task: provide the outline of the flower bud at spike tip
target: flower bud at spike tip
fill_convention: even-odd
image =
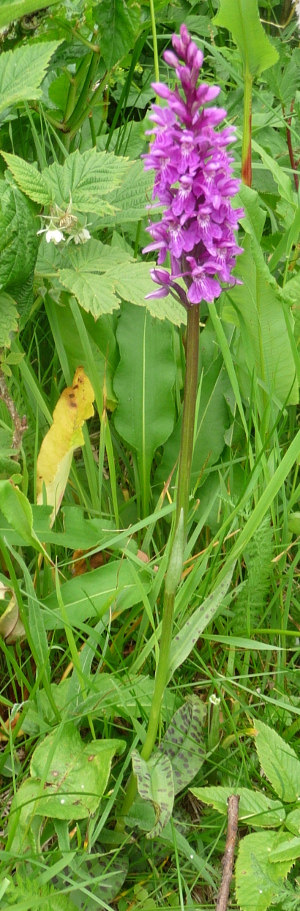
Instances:
[[[197,85],[204,56],[191,39],[185,25],[181,25],[180,36],[172,35],[173,51],[166,51],[163,58],[175,71],[178,82],[173,91],[161,83],[154,83],[153,87],[157,95],[165,101],[165,107],[153,104],[150,119],[154,124],[151,135],[155,137],[145,158],[145,170],[153,169],[155,173],[153,195],[165,208],[160,222],[151,223],[147,229],[153,240],[143,252],[158,250],[158,266],[164,263],[169,252],[172,270],[158,269],[152,271],[153,280],[162,287],[146,297],[163,297],[171,292],[187,308],[204,300],[209,303],[219,296],[223,288],[236,284],[238,280],[231,275],[238,255],[242,251],[236,242],[234,232],[238,227],[238,221],[244,215],[243,208],[232,209],[231,199],[238,191],[240,182],[233,177],[231,162],[227,147],[235,138],[234,128],[230,126],[219,131],[215,129],[226,116],[226,111],[222,108],[203,106],[214,100],[220,92],[219,86]],[[179,295],[177,278],[185,284]]]

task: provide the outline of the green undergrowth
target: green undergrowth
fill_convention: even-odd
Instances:
[[[0,4],[0,115],[1,119],[0,206],[0,768],[0,905],[3,909],[47,911],[153,911],[160,908],[194,911],[214,909],[221,884],[227,827],[227,798],[240,795],[235,869],[229,907],[250,911],[297,911],[300,874],[299,532],[299,216],[297,175],[299,152],[299,37],[292,3],[248,1],[249,30],[242,29],[245,5],[226,0],[159,2],[61,2],[44,7],[29,0]],[[241,282],[201,309],[198,387],[187,535],[182,565],[172,559],[186,352],[186,312],[172,297],[144,302],[152,289],[150,255],[143,255],[152,182],[139,157],[147,151],[154,78],[173,83],[162,54],[184,21],[204,53],[203,80],[221,87],[219,99],[237,129],[234,169],[239,176],[244,160],[245,72],[252,84],[252,184],[240,186],[238,205],[245,208],[239,238],[243,250],[235,271]],[[38,498],[37,458],[58,401],[80,365],[93,387],[95,411],[82,426],[83,439],[70,447],[61,506],[47,505],[46,481]],[[141,755],[147,734],[160,649],[165,581],[170,562],[179,572],[167,676],[155,746],[147,762]],[[46,242],[49,228],[65,234],[63,243]],[[135,799],[128,805],[129,780],[137,782]]]

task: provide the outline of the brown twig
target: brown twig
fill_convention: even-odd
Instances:
[[[22,437],[27,428],[27,421],[25,416],[21,418],[20,417],[8,390],[5,376],[0,369],[0,397],[4,402],[11,416],[13,422],[14,428],[12,447],[16,452],[13,458],[17,458],[22,442]]]
[[[234,853],[236,841],[238,823],[239,795],[230,795],[227,802],[228,808],[228,822],[226,843],[224,855],[222,862],[223,869],[221,885],[216,905],[216,911],[226,911],[229,894],[231,878],[232,878],[234,859]]]

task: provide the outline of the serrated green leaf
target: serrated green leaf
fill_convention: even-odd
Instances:
[[[132,752],[132,759],[133,771],[137,778],[138,792],[143,799],[152,803],[155,809],[156,821],[154,826],[146,836],[148,838],[153,838],[159,835],[170,818],[172,812],[174,800],[174,786],[171,762],[167,755],[160,755],[158,751],[152,755],[148,762],[142,759],[139,753],[135,749]]]
[[[99,221],[99,225],[104,226],[109,225],[114,226],[128,222],[136,222],[141,218],[147,214],[147,206],[151,203],[153,186],[153,179],[149,173],[144,171],[144,167],[142,161],[136,161],[132,165],[119,190],[115,190],[110,193],[108,200],[115,211],[115,214],[110,216],[103,216]]]
[[[289,802],[294,802],[299,798],[300,792],[300,763],[292,747],[287,743],[271,728],[262,722],[256,719],[255,724],[256,733],[255,738],[255,744],[261,765],[266,775],[279,797],[283,800]]]
[[[286,818],[285,825],[288,830],[294,834],[298,836],[300,833],[300,807],[293,810],[288,814]]]
[[[295,862],[300,856],[300,838],[296,837],[288,836],[287,833],[281,832],[278,835],[271,854],[270,855],[270,862],[273,863],[289,861]]]
[[[206,711],[205,707],[199,698],[195,696],[187,700],[176,712],[159,746],[159,751],[168,756],[172,766],[175,794],[179,793],[195,776],[203,764],[205,757],[205,748],[203,734],[203,727]]]
[[[45,8],[45,0],[8,0],[8,2],[1,2],[0,9],[0,28],[3,28],[7,26],[12,22]],[[54,5],[59,0],[47,0],[47,6],[49,7]]]
[[[5,347],[9,348],[11,344],[12,334],[18,330],[18,314],[15,303],[11,296],[3,291],[0,294],[0,348]]]
[[[114,292],[114,285],[112,277],[108,275],[100,276],[96,273],[88,273],[80,274],[80,272],[66,269],[62,269],[59,274],[60,279],[62,283],[76,298],[78,302],[86,311],[91,313],[95,319],[106,313],[110,313],[119,307],[120,301]]]
[[[270,860],[277,837],[277,833],[270,831],[248,835],[240,842],[235,872],[236,876],[236,894],[238,903],[242,911],[266,911],[270,904],[274,902],[284,880],[292,865],[291,861],[271,863]]]
[[[10,153],[1,153],[18,186],[29,198],[43,206],[48,206],[51,202],[51,196],[46,182],[42,174],[31,164],[19,157]]]
[[[40,85],[45,75],[47,66],[53,54],[61,42],[57,41],[51,41],[21,46],[1,54],[0,61],[0,111],[4,110],[14,103],[20,103],[21,101],[37,99],[41,97],[42,93]]]
[[[63,209],[68,207],[71,199],[73,209],[86,213],[90,212],[99,215],[109,212],[113,214],[115,210],[110,201],[102,199],[122,185],[125,176],[132,166],[132,162],[125,158],[116,155],[112,152],[99,152],[94,148],[81,154],[78,150],[68,156],[62,166],[55,162],[50,167],[43,170],[42,175],[56,204]]]
[[[232,577],[233,568],[232,566],[224,579],[219,585],[191,615],[182,628],[174,637],[171,644],[168,675],[168,680],[170,680],[176,670],[186,659],[194,647],[201,633],[211,621],[223,600],[229,588]]]
[[[20,289],[28,279],[32,277],[37,255],[38,246],[37,229],[36,221],[30,209],[29,203],[18,188],[12,187],[3,181],[0,181],[0,288],[5,289],[12,294],[11,288]]]
[[[192,788],[192,793],[201,801],[206,804],[211,805],[219,812],[226,816],[228,811],[227,801],[229,796],[236,794],[240,796],[239,807],[239,822],[245,822],[250,825],[262,827],[273,827],[281,825],[285,818],[285,810],[280,802],[271,799],[261,792],[242,787],[206,787]]]
[[[175,415],[175,405],[172,390],[175,382],[176,368],[173,354],[171,326],[151,318],[146,308],[142,309],[129,304],[123,306],[117,329],[117,337],[120,353],[120,362],[114,378],[114,389],[119,402],[115,414],[115,424],[118,432],[137,453],[144,515],[146,515],[149,503],[151,466],[154,453],[172,432]],[[156,369],[159,362],[160,368]]]
[[[99,27],[101,39],[101,51],[103,55],[106,66],[109,70],[120,60],[124,57],[133,46],[138,32],[141,16],[140,5],[129,0],[101,0],[101,4],[97,6],[95,14]]]
[[[252,76],[258,75],[268,68],[274,65],[278,59],[278,54],[265,33],[260,20],[257,0],[221,0],[219,11],[213,20],[213,24],[226,28],[230,31],[238,48],[245,67],[249,70]]]
[[[46,781],[38,807],[39,814],[61,819],[84,819],[95,811],[105,790],[110,772],[111,762],[114,755],[123,751],[124,743],[120,740],[97,740],[87,744],[83,742],[73,723],[67,723],[61,731],[54,730],[38,745],[33,754],[30,766],[31,775],[35,779]]]

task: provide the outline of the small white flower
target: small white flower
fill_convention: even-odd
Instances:
[[[87,228],[82,228],[77,234],[73,235],[73,239],[75,244],[77,245],[86,243],[91,237],[90,233]]]
[[[216,694],[211,694],[209,698],[210,703],[213,705],[217,706],[219,705],[221,701],[219,697],[216,696]]]
[[[47,243],[48,243],[52,241],[56,244],[58,244],[63,240],[65,239],[62,231],[56,228],[49,228],[46,232],[46,239]]]

